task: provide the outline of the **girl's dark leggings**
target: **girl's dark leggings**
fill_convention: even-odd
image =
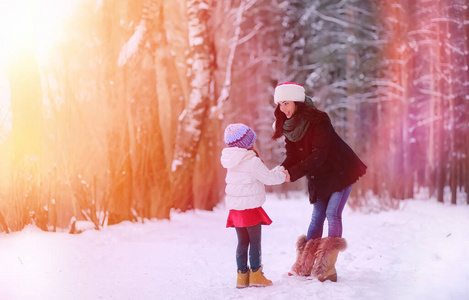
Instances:
[[[253,271],[257,271],[261,266],[261,223],[253,226],[245,227],[235,227],[238,239],[238,245],[236,251],[236,259],[238,271],[245,272],[248,270],[247,259],[248,261],[248,247],[249,249],[249,258],[250,266]]]

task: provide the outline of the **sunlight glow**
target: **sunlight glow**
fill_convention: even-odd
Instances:
[[[39,61],[46,57],[54,45],[65,34],[61,30],[63,23],[70,12],[73,5],[78,0],[3,0],[0,4],[0,69],[5,68],[13,55],[21,55],[18,51],[18,47],[27,42],[33,42],[35,52]]]
[[[71,12],[74,6],[79,0],[0,0],[0,128],[3,134],[11,129],[11,121],[9,91],[9,86],[6,71],[11,61],[22,61],[26,56],[26,52],[31,51],[31,47],[33,47],[32,51],[40,64],[48,58],[57,42],[65,36],[65,32],[62,30],[64,22]],[[0,133],[0,145],[6,137]]]

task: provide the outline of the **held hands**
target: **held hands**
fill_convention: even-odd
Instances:
[[[287,170],[283,170],[282,172],[286,174],[286,177],[285,182],[290,182],[290,176]]]
[[[272,170],[276,171],[280,171],[286,174],[286,177],[285,182],[290,182],[290,176],[288,172],[283,166],[280,165],[276,167]]]
[[[273,171],[277,171],[275,172],[280,171],[284,171],[285,169],[283,166],[279,165],[280,166],[275,166],[277,167],[273,168]]]

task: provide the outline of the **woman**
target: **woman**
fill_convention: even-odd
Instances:
[[[327,114],[317,109],[309,97],[305,96],[305,89],[299,84],[286,82],[275,87],[274,101],[277,105],[275,112],[275,120],[273,140],[285,135],[286,147],[286,158],[281,166],[287,170],[290,177],[290,181],[294,181],[304,176],[307,178],[310,203],[314,205],[311,221],[306,236],[300,236],[297,243],[297,259],[292,268],[290,275],[296,274],[306,276],[313,274],[321,281],[329,280],[337,282],[337,274],[334,266],[339,252],[346,249],[346,241],[342,237],[342,224],[341,215],[353,184],[365,173],[367,168],[354,152],[336,133]],[[322,238],[324,221],[327,216],[328,223],[328,237]]]

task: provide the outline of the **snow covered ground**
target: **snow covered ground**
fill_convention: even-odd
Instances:
[[[264,208],[274,222],[271,226],[263,226],[263,254],[264,274],[275,283],[272,287],[235,289],[236,269],[235,259],[236,231],[224,228],[227,212],[222,205],[213,212],[199,211],[172,214],[172,220],[150,221],[144,224],[123,223],[98,231],[90,230],[78,235],[43,232],[34,227],[28,227],[21,232],[0,235],[0,299],[253,299],[432,299],[469,299],[469,206],[440,204],[433,200],[409,200],[402,203],[401,209],[373,214],[356,213],[346,206],[343,217],[344,235],[349,245],[348,249],[340,254],[336,265],[339,277],[336,283],[286,276],[287,272],[295,259],[295,245],[297,237],[306,231],[312,209],[304,194],[297,194],[289,199],[280,199],[270,194]]]

